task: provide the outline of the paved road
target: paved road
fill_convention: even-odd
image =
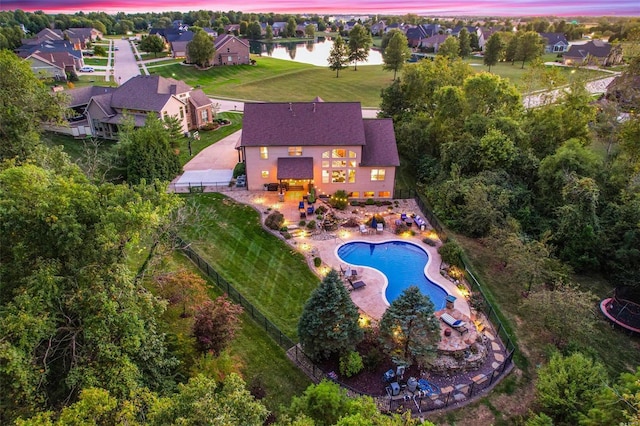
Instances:
[[[115,51],[114,78],[118,84],[122,84],[131,78],[141,74],[134,53],[132,45],[128,40],[116,39],[113,45],[119,49]]]

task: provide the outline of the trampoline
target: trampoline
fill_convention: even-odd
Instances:
[[[601,301],[600,308],[603,314],[611,322],[621,327],[634,333],[640,334],[640,304],[633,300],[640,300],[637,296],[638,290],[627,287],[621,287],[615,289],[613,297],[607,298]]]

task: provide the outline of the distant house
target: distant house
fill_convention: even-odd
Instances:
[[[226,34],[232,34],[236,35],[239,34],[240,30],[240,25],[238,24],[229,24],[224,26],[224,30]]]
[[[562,33],[540,33],[540,35],[545,41],[545,53],[562,53],[567,51],[569,47],[569,44],[564,34]]]
[[[85,49],[87,46],[87,44],[96,40],[103,37],[103,34],[99,31],[93,28],[70,28],[64,31],[65,36],[70,40],[76,49]]]
[[[31,42],[23,45],[13,51],[18,55],[18,56],[29,61],[34,74],[43,78],[54,78],[60,80],[66,79],[66,73],[79,70],[84,64],[84,58],[81,50],[75,49],[71,42],[62,39],[58,40],[57,39],[51,40],[47,38],[43,38],[40,42],[36,43]]]
[[[278,37],[282,36],[285,31],[287,26],[287,22],[278,21],[273,23],[272,28],[273,33],[274,37]]]
[[[187,45],[194,37],[195,33],[188,31],[184,31],[179,34],[175,37],[172,37],[172,39],[169,43],[172,57],[177,58],[187,57]]]
[[[451,36],[447,34],[437,34],[430,37],[421,40],[419,46],[423,49],[430,51],[433,49],[433,53],[437,53],[441,44],[445,42],[445,40]]]
[[[396,167],[400,166],[392,119],[363,119],[360,102],[323,102],[317,97],[315,102],[275,103],[246,103],[244,108],[243,131],[237,147],[246,166],[248,190],[262,190],[266,184],[278,182],[308,190],[312,184],[318,196],[333,194],[336,190],[345,190],[351,199],[388,199],[393,197]]]
[[[250,64],[250,54],[249,45],[247,42],[229,34],[224,34],[226,35],[219,36],[214,40],[215,54],[213,65],[231,65]]]
[[[386,26],[386,24],[383,20],[378,22],[371,25],[371,31],[372,35],[378,36],[383,34]]]
[[[160,118],[171,116],[179,118],[184,132],[198,128],[213,121],[213,103],[200,89],[194,90],[183,82],[174,79],[157,76],[135,76],[115,89],[99,88],[89,92],[81,92],[77,96],[70,90],[71,98],[81,102],[89,97],[84,113],[93,136],[108,139],[118,139],[118,127],[127,116],[133,118],[135,125],[139,127],[144,126],[147,114],[154,113]]]
[[[566,65],[603,65],[610,53],[612,48],[611,44],[598,40],[593,40],[584,44],[578,45],[571,45],[568,51],[563,54],[563,63]]]
[[[478,40],[478,44],[481,50],[483,51],[485,50],[485,46],[488,40],[497,30],[492,28],[478,28],[477,31]]]

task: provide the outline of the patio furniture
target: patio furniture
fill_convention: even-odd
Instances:
[[[383,224],[381,223],[377,223],[376,227],[376,231],[379,233],[382,233],[384,229]]]
[[[359,227],[360,233],[363,234],[368,234],[368,230],[366,225],[364,224],[360,224]]]
[[[454,317],[447,313],[443,313],[440,317],[441,320],[451,327],[455,329],[461,333],[461,334],[467,331],[466,324],[464,321],[455,319]]]
[[[357,290],[357,289],[365,287],[366,285],[367,284],[362,281],[353,281],[352,279],[348,278],[347,279],[351,286],[353,290]]]

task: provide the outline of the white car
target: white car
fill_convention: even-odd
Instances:
[[[89,66],[84,66],[79,69],[80,72],[93,72],[95,71],[93,67]]]

